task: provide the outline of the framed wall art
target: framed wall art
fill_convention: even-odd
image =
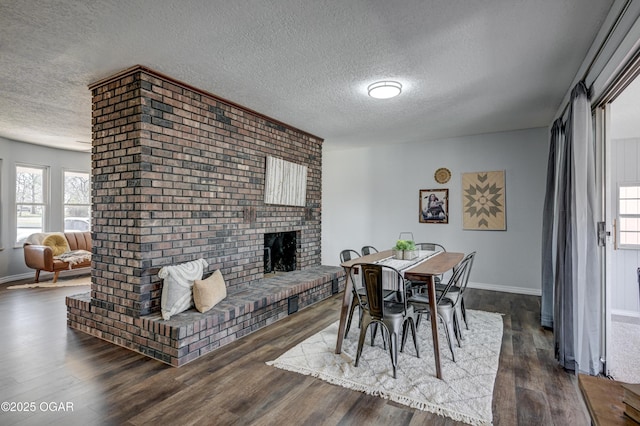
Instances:
[[[447,224],[449,219],[448,200],[448,189],[421,189],[419,192],[419,223],[436,223]]]
[[[485,172],[462,173],[462,187],[463,229],[468,230],[506,230],[505,175],[505,171],[491,171]]]
[[[264,199],[265,204],[270,204],[294,206],[300,206],[304,207],[306,202],[306,194],[307,176],[308,170],[307,166],[294,163],[276,157],[266,156],[265,186]]]

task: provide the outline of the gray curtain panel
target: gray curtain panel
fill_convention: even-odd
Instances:
[[[556,255],[556,229],[557,225],[556,204],[557,167],[558,165],[559,151],[564,148],[564,125],[560,118],[554,122],[551,132],[547,173],[546,190],[543,211],[542,266],[542,287],[541,310],[541,326],[549,328],[553,328],[553,309],[555,275]]]
[[[543,253],[543,301],[541,322],[548,321],[549,305],[549,278],[553,279],[553,323],[556,357],[564,368],[597,376],[601,369],[599,358],[600,353],[601,313],[599,249],[597,245],[597,222],[599,214],[595,173],[595,148],[589,91],[582,81],[572,91],[568,117],[565,127],[564,144],[561,138],[557,139],[560,149],[553,143],[554,133],[552,129],[552,148],[557,149],[556,154],[555,184],[548,183],[552,177],[547,177],[547,195],[545,199],[545,210],[555,200],[554,215],[558,223],[545,221],[543,225],[543,249],[555,245],[555,264],[552,271],[548,270],[554,262],[554,253],[549,256]],[[555,197],[549,193],[551,186],[555,186]]]
[[[600,217],[600,212],[596,182],[595,143],[591,104],[587,87],[582,81],[572,91],[572,124],[571,129],[573,141],[573,177],[571,218],[572,232],[572,264],[574,308],[574,341],[577,366],[576,371],[597,376],[601,369],[600,363],[601,311],[601,293],[600,250],[597,239],[597,223]]]
[[[573,308],[572,246],[571,205],[572,179],[572,149],[573,139],[570,131],[571,121],[571,109],[566,127],[565,142],[560,153],[558,172],[558,180],[556,196],[556,214],[557,218],[556,237],[556,259],[554,293],[554,331],[556,358],[563,367],[575,371],[575,357],[573,341]]]

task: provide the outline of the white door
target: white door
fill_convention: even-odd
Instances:
[[[603,173],[604,189],[605,229],[609,232],[605,252],[605,334],[606,362],[605,373],[617,380],[628,382],[640,382],[640,297],[638,275],[640,262],[640,78],[636,78],[611,101],[605,104],[596,114],[597,127],[604,130],[603,135],[604,144],[600,151],[604,157],[604,169]]]

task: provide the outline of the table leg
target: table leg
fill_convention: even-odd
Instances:
[[[350,273],[350,268],[345,268],[346,275],[345,282],[345,287],[342,302],[339,325],[335,354],[340,354],[345,333],[347,319],[352,297],[352,290],[353,284],[351,280]]]
[[[440,359],[440,354],[438,334],[438,320],[436,296],[435,285],[433,276],[429,276],[427,284],[429,296],[429,304],[431,315],[432,338],[434,351],[434,356],[437,378],[442,379],[442,375]]]

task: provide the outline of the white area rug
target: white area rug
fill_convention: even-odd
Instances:
[[[57,283],[53,283],[52,281],[42,281],[38,283],[34,283],[8,286],[7,289],[17,289],[40,288],[57,288],[64,287],[83,286],[87,286],[91,285],[91,277],[88,275],[75,278],[65,279],[58,279]]]
[[[612,351],[610,355],[611,359],[611,367],[609,374],[616,380],[628,383],[640,383],[640,324],[635,324],[630,322],[618,321],[612,321],[612,329],[610,335],[612,339]]]
[[[354,366],[359,330],[355,313],[352,328],[343,343],[342,354],[336,356],[335,351],[338,321],[289,350],[277,359],[266,364],[283,369],[317,377],[330,383],[384,398],[415,408],[445,416],[473,425],[492,425],[492,400],[494,383],[498,368],[503,329],[503,320],[500,314],[467,310],[471,330],[465,330],[462,348],[456,348],[457,363],[453,362],[442,329],[440,335],[441,363],[444,380],[436,379],[430,323],[423,320],[418,331],[420,358],[416,358],[412,340],[408,338],[405,353],[399,353],[397,379],[393,378],[389,352],[383,350],[381,337],[377,337],[375,346],[370,346],[370,334],[368,334],[358,367]]]

